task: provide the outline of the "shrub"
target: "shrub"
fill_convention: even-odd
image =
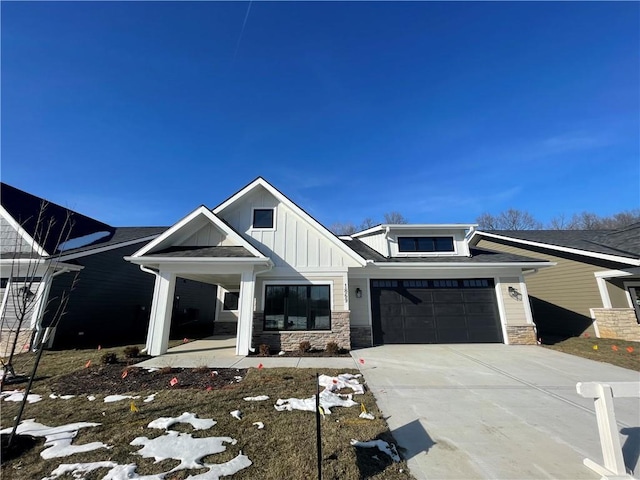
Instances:
[[[328,342],[326,346],[326,352],[329,354],[334,355],[340,352],[340,348],[336,342]]]
[[[128,346],[124,348],[124,356],[129,359],[132,358],[136,358],[139,356],[140,352],[140,348],[137,346]]]
[[[299,345],[299,351],[304,353],[310,351],[311,349],[311,345],[309,341],[301,341]]]
[[[259,351],[260,355],[265,356],[269,356],[270,354],[270,349],[269,345],[265,344],[260,344],[259,347]]]
[[[105,352],[101,357],[101,363],[105,365],[108,364],[115,364],[119,361],[115,352]]]

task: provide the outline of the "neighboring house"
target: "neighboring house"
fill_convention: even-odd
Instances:
[[[448,343],[471,342],[537,343],[524,275],[554,264],[524,256],[469,247],[468,238],[475,225],[382,225],[348,236],[338,238],[265,180],[258,178],[212,210],[202,205],[127,259],[152,274],[155,281],[147,341],[148,353],[158,356],[167,350],[176,285],[185,279],[217,287],[218,311],[212,332],[236,334],[236,354],[244,355],[261,344],[268,344],[273,349],[294,350],[303,341],[308,341],[316,348],[324,348],[328,342],[336,342],[340,347],[351,348],[390,343]]]
[[[139,341],[143,339],[148,326],[149,299],[153,291],[153,280],[122,258],[132,253],[164,231],[167,227],[113,227],[3,183],[0,186],[0,279],[1,356],[7,353],[7,346],[13,339],[11,332],[15,332],[17,319],[15,298],[17,290],[29,285],[32,291],[34,305],[29,306],[29,316],[25,320],[18,343],[19,352],[29,345],[41,318],[43,327],[49,325],[62,292],[70,286],[75,272],[79,272],[78,282],[70,296],[67,311],[48,344],[57,347],[76,347],[103,344]],[[37,220],[41,211],[41,221]]]
[[[605,338],[616,338],[640,341],[640,231],[640,222],[622,229],[606,231],[570,230],[476,231],[470,242],[479,247],[521,255],[529,255],[557,263],[554,267],[527,278],[526,282],[533,307],[534,317],[540,336],[576,336],[586,332]]]

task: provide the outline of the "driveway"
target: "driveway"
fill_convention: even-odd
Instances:
[[[391,345],[358,350],[352,352],[394,435],[413,474],[419,479],[596,479],[601,477],[583,465],[584,457],[603,463],[593,402],[578,395],[575,388],[577,382],[596,381],[640,381],[637,372],[533,346],[511,346],[491,344],[470,345]],[[621,432],[620,438],[627,467],[633,468],[637,479],[640,468],[638,461],[640,442],[640,402],[636,398],[615,399],[615,413]]]

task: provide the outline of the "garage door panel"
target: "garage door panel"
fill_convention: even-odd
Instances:
[[[482,287],[477,285],[481,282],[449,280],[445,281],[428,280],[406,281],[401,280],[389,281],[375,281],[377,286],[372,283],[372,310],[374,317],[374,338],[383,343],[435,343],[502,342],[502,337],[495,291],[492,280],[484,279]]]

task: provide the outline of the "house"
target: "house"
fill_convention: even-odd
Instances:
[[[74,347],[103,345],[144,339],[148,323],[149,299],[153,291],[153,281],[136,267],[124,261],[123,257],[133,253],[166,229],[166,227],[114,227],[1,182],[0,187],[0,281],[1,355],[7,355],[7,345],[13,342],[20,310],[27,311],[18,341],[19,352],[28,347],[37,328],[50,324],[63,291],[68,290],[77,272],[78,276],[74,290],[70,294],[67,311],[49,341],[51,347]],[[18,290],[30,288],[31,304],[20,306],[16,300]]]
[[[585,332],[600,337],[640,341],[640,252],[640,222],[624,228],[611,231],[565,230],[475,231],[471,239],[471,245],[512,254],[531,256],[556,263],[554,267],[527,278],[526,282],[533,308],[535,322],[541,336],[560,337],[577,336]]]
[[[155,280],[146,348],[151,355],[162,355],[167,349],[176,286],[186,280],[215,286],[218,293],[207,300],[221,305],[211,331],[236,335],[236,354],[244,355],[261,344],[268,344],[272,349],[295,350],[302,341],[309,341],[314,348],[324,348],[331,341],[342,347],[353,348],[389,343],[430,343],[497,342],[532,345],[537,340],[524,276],[554,263],[516,254],[495,252],[471,246],[468,240],[476,226],[469,224],[426,225],[380,225],[350,236],[337,237],[263,178],[258,178],[211,210],[202,205],[126,259],[148,273]]]

